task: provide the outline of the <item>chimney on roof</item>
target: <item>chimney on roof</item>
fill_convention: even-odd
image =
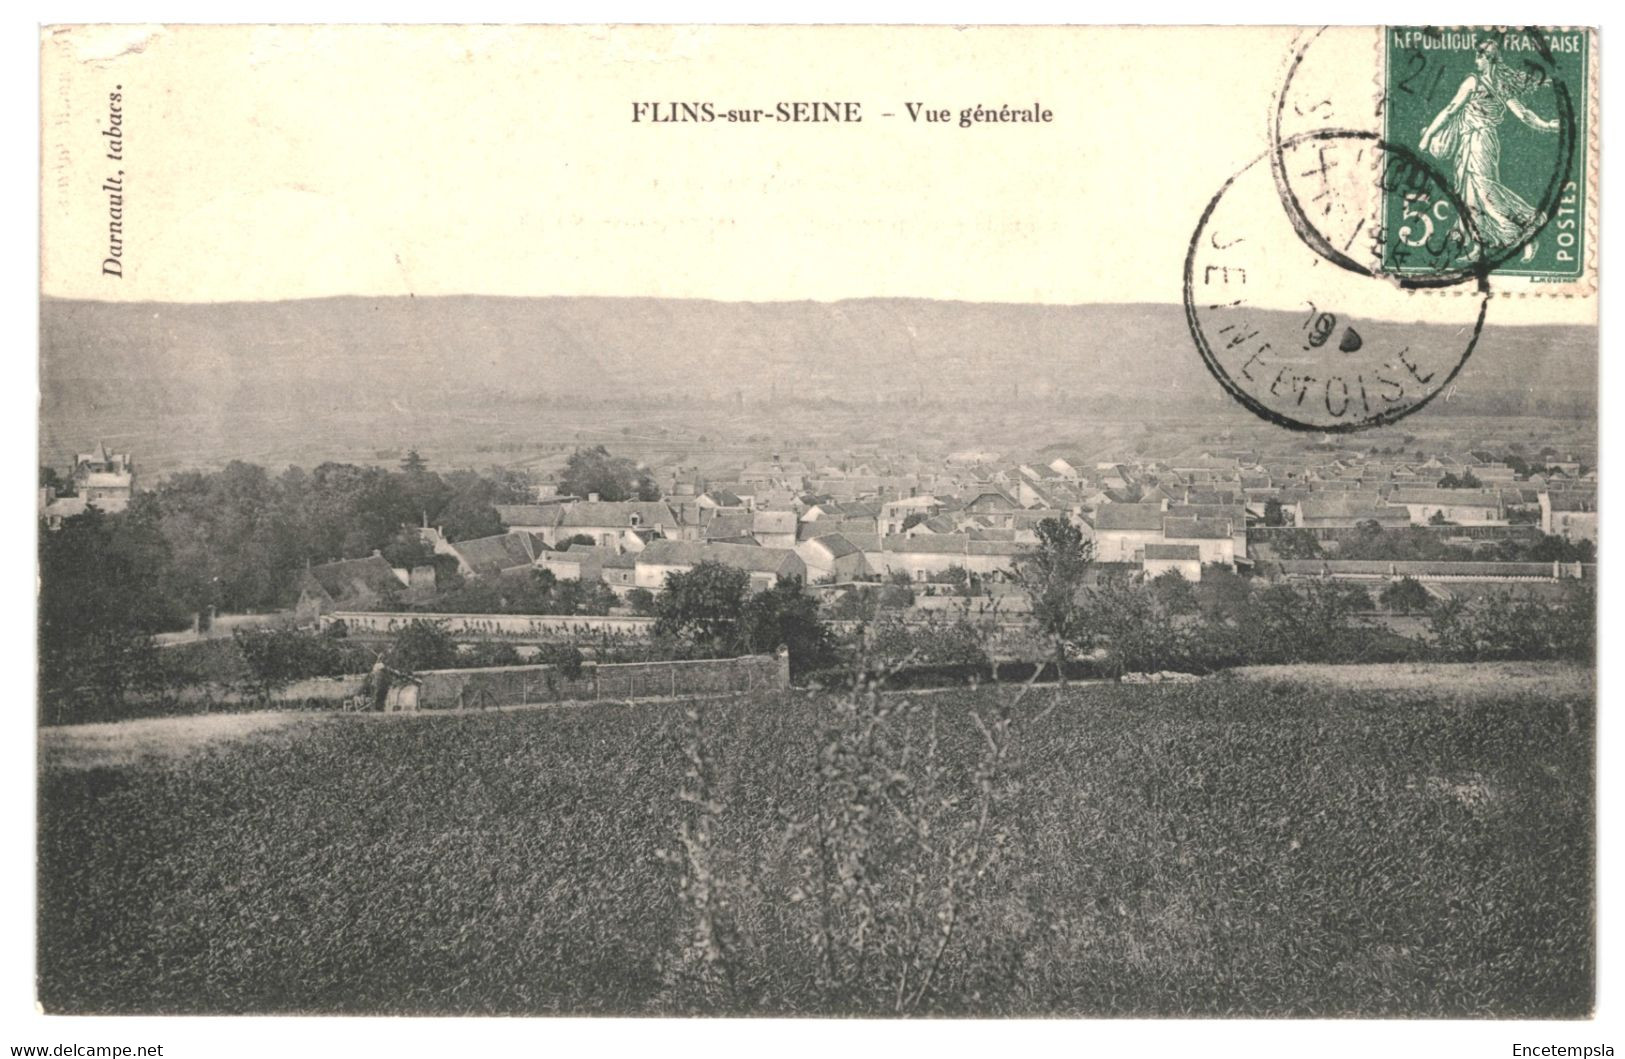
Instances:
[[[600,494],[597,492],[589,492],[587,498],[589,502],[598,502],[600,498]]]

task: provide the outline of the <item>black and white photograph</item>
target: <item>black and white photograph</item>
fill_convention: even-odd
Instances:
[[[1571,25],[1416,25],[1375,26],[489,25],[45,25],[39,28],[40,205],[33,809],[29,1009],[11,1055],[224,1055],[227,1041],[368,1017],[409,1055],[453,1025],[539,1043],[554,1023],[673,1025],[773,1019],[776,1038],[843,1019],[879,1026],[1149,1020],[1316,1024],[1328,1040],[1375,1020],[1476,1034],[1466,1054],[1613,1055],[1599,1007],[1599,251],[1601,30]]]

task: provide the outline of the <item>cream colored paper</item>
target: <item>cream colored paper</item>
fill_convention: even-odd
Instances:
[[[43,37],[43,290],[48,296],[124,300],[240,300],[355,294],[641,295],[734,301],[892,297],[1060,303],[1179,301],[1182,263],[1198,217],[1219,186],[1269,147],[1269,120],[1301,31],[1285,28],[617,27],[181,27],[52,28]],[[709,101],[729,109],[818,100],[861,105],[861,124],[654,124],[630,120],[637,102]],[[1369,98],[1381,88],[1377,31],[1343,29],[1316,45],[1317,78],[1347,99]],[[1498,298],[1494,323],[1585,323],[1596,319],[1593,298]],[[126,169],[123,279],[103,275],[109,211],[104,179]],[[962,110],[1001,107],[1050,109],[1051,123],[959,126]],[[111,93],[122,94],[123,164],[106,158],[103,136]],[[909,120],[908,103],[951,111],[949,124]]]

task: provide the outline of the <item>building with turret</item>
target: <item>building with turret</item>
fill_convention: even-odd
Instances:
[[[99,443],[93,452],[77,454],[71,476],[76,494],[88,504],[106,512],[122,511],[132,499],[135,486],[135,470],[129,453],[110,453],[104,443]]]
[[[98,443],[95,451],[76,455],[65,486],[72,489],[72,494],[60,495],[54,486],[42,485],[39,490],[38,505],[39,515],[49,529],[57,530],[65,519],[83,514],[89,506],[104,512],[120,512],[126,509],[134,494],[135,472],[132,460],[127,453],[110,453],[104,443]]]

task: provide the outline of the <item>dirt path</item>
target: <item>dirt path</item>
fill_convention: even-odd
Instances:
[[[87,768],[127,765],[145,759],[179,758],[211,744],[265,736],[322,722],[328,715],[303,712],[258,712],[136,719],[118,722],[48,727],[39,730],[39,763],[41,768]]]
[[[1591,696],[1595,694],[1595,670],[1579,663],[1546,661],[1523,662],[1507,661],[1503,662],[1323,664],[1302,664],[1242,667],[1230,671],[1241,679],[1260,681],[1292,681],[1331,687],[1392,691],[1428,691],[1447,698],[1468,695],[1479,698],[1524,694]]]
[[[465,716],[469,714],[583,707],[593,702],[565,702],[502,706],[488,710],[342,714],[337,712],[273,711],[137,719],[119,722],[41,728],[38,739],[40,768],[89,768],[127,765],[143,760],[180,758],[212,745],[246,739],[285,738],[340,717],[377,722],[408,718]],[[1232,671],[1238,679],[1269,682],[1283,680],[1327,686],[1384,690],[1427,690],[1446,698],[1467,694],[1479,697],[1526,693],[1594,695],[1594,672],[1575,663],[1508,663],[1460,664],[1301,665],[1248,667]],[[915,696],[964,692],[964,686],[889,690],[882,694]],[[1096,680],[1072,680],[1068,686],[1078,688],[1111,682]],[[1056,689],[1054,681],[1033,684],[1033,691]],[[624,706],[670,700],[628,700]],[[832,694],[842,694],[841,689],[825,689]]]

